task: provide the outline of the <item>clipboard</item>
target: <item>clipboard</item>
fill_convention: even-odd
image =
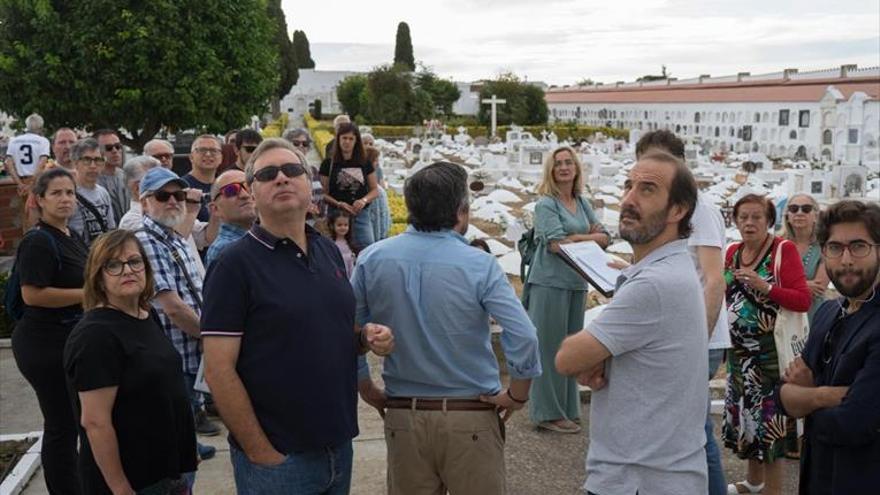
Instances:
[[[558,256],[605,297],[612,297],[620,271],[606,265],[611,259],[595,241],[586,241],[559,245],[560,249]]]

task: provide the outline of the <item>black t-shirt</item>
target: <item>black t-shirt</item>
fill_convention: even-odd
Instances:
[[[198,189],[202,191],[202,197],[200,209],[197,218],[199,221],[208,222],[210,218],[210,211],[208,206],[211,201],[210,193],[212,185],[211,183],[205,183],[198,180],[191,174],[186,174],[181,178],[192,188]]]
[[[196,443],[193,417],[182,371],[181,358],[161,329],[154,311],[143,321],[111,308],[98,308],[87,312],[71,333],[65,346],[64,367],[73,400],[76,417],[82,415],[78,392],[114,386],[118,387],[112,410],[112,422],[116,433],[122,468],[135,491],[167,478],[178,478],[182,473],[196,471]],[[80,428],[81,449],[79,459],[79,471],[84,493],[111,493],[94,459],[86,432]]]
[[[367,179],[368,175],[374,173],[374,166],[368,162],[360,163],[350,160],[339,162],[325,161],[319,170],[320,175],[328,177],[329,188],[327,192],[333,199],[351,204],[355,201],[364,197],[369,191]]]
[[[21,242],[16,259],[16,269],[19,274],[21,286],[64,288],[83,288],[85,267],[89,249],[79,236],[71,231],[70,236],[50,225],[41,221],[34,227],[45,232],[28,232]],[[77,304],[60,308],[50,308],[25,305],[22,319],[39,323],[43,326],[50,324],[61,325],[69,330],[81,314],[81,305]],[[54,246],[46,233],[50,234],[54,242]]]

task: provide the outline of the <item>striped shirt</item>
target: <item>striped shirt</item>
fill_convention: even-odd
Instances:
[[[190,254],[185,240],[171,229],[162,226],[149,217],[143,216],[143,229],[135,232],[143,247],[153,270],[156,295],[166,291],[175,291],[181,300],[195,311],[196,315],[200,315],[200,305],[203,280],[196,262]],[[185,373],[196,374],[201,356],[199,340],[188,335],[173,323],[155,298],[152,305],[158,313],[165,333],[181,356]],[[172,249],[177,252],[195,286],[192,290],[185,275],[174,258]]]

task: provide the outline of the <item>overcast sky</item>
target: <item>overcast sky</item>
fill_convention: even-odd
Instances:
[[[392,61],[397,23],[404,20],[410,26],[416,60],[432,68],[440,76],[461,81],[491,78],[503,71],[552,84],[570,84],[587,77],[600,82],[629,81],[646,74],[658,73],[664,63],[673,77],[686,78],[706,74],[720,76],[745,71],[755,74],[793,67],[806,71],[854,63],[862,67],[880,65],[880,3],[876,0],[601,0],[442,0],[432,1],[394,0],[322,0],[315,2],[282,0],[289,29],[306,31],[317,70],[363,70]]]

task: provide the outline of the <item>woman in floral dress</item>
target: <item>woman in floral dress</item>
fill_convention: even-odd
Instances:
[[[778,365],[774,334],[776,315],[780,308],[801,312],[809,310],[811,299],[799,253],[794,243],[775,236],[767,230],[775,224],[775,208],[772,202],[760,196],[749,194],[740,199],[734,207],[734,218],[743,240],[730,246],[726,252],[725,263],[726,296],[733,347],[728,354],[728,383],[722,435],[725,445],[741,458],[749,460],[747,480],[730,485],[729,493],[762,493],[766,495],[781,495],[781,464],[775,461],[784,456],[784,441],[786,434],[786,419],[773,397],[774,388],[779,385],[781,372]],[[776,253],[782,255],[778,273],[774,273]]]

